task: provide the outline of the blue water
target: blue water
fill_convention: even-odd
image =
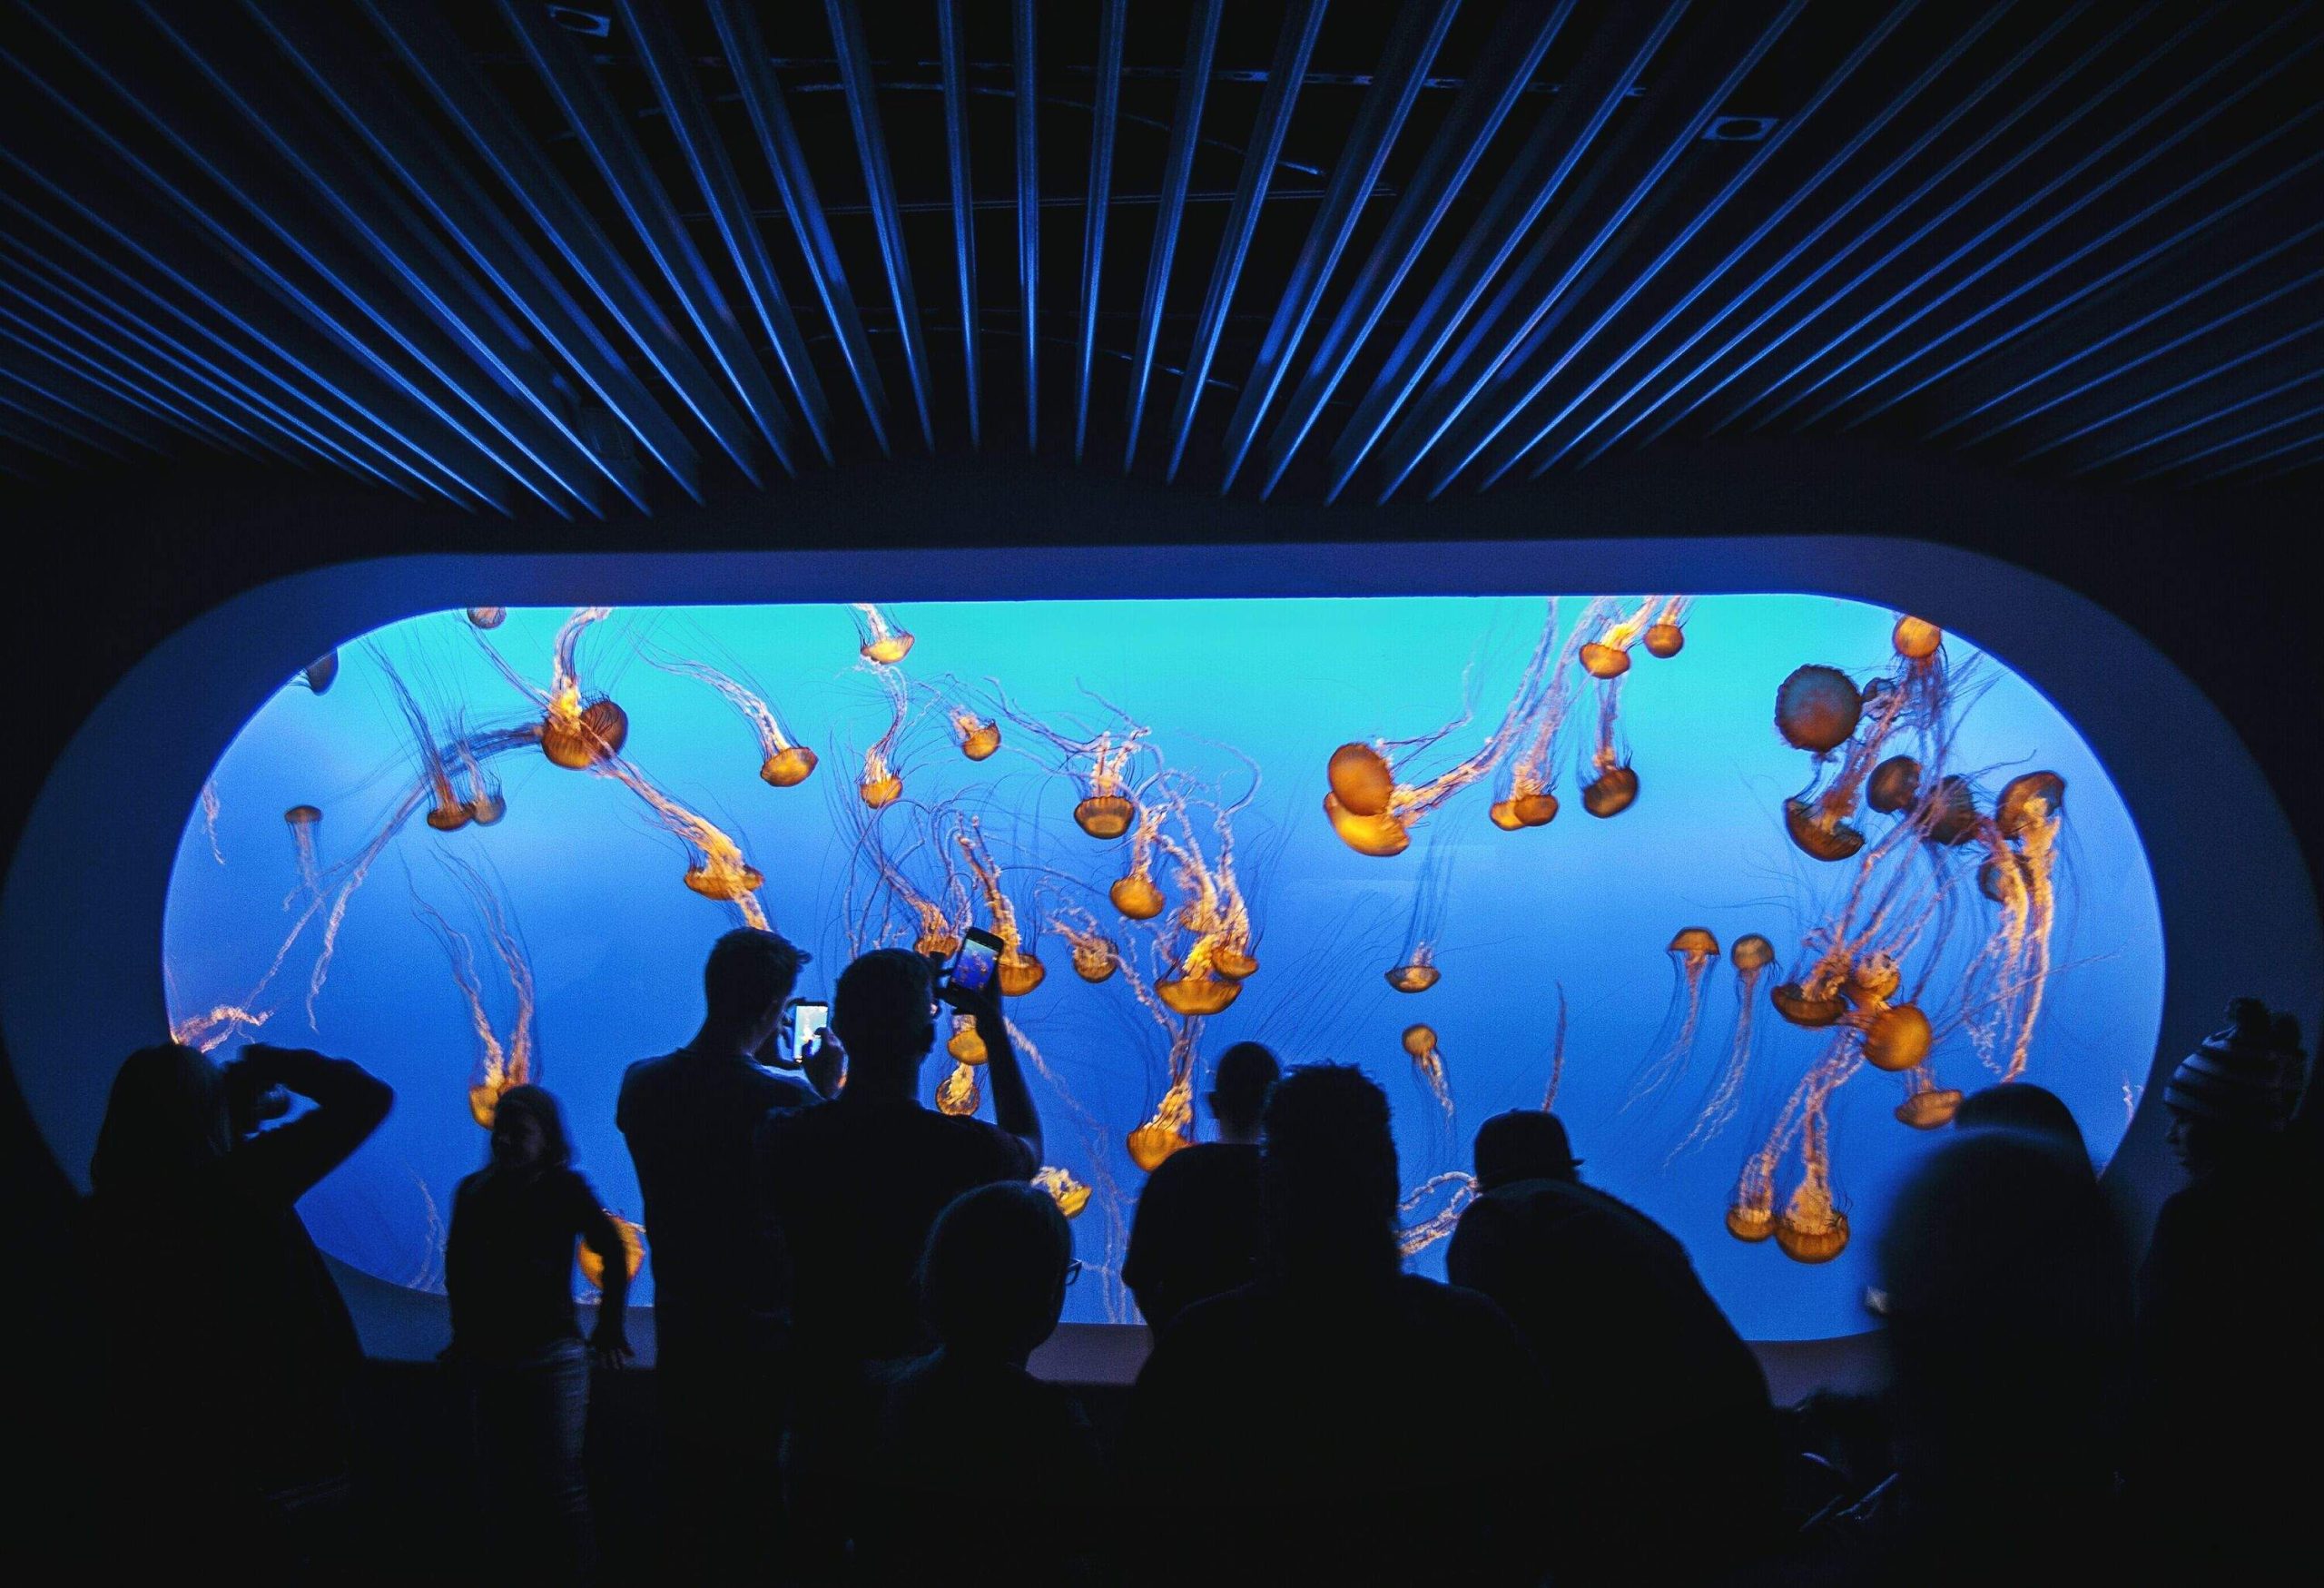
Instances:
[[[1320,814],[1326,758],[1344,741],[1423,735],[1475,705],[1474,719],[1400,768],[1423,776],[1458,759],[1497,721],[1542,623],[1540,601],[1494,598],[927,604],[895,613],[918,641],[901,670],[918,685],[1005,691],[1023,715],[1102,722],[1096,695],[1149,728],[1161,759],[1231,796],[1258,785],[1234,824],[1262,968],[1202,1035],[1206,1053],[1258,1036],[1292,1060],[1331,1058],[1366,1066],[1393,1099],[1405,1183],[1467,1166],[1467,1141],[1490,1113],[1541,1100],[1562,995],[1569,1022],[1560,1105],[1590,1180],[1636,1202],[1677,1232],[1740,1329],[1753,1338],[1809,1338],[1859,1329],[1874,1239],[1897,1181],[1931,1142],[1892,1119],[1902,1080],[1867,1070],[1842,1088],[1832,1107],[1834,1183],[1856,1238],[1838,1261],[1813,1268],[1726,1236],[1721,1218],[1739,1165],[1823,1041],[1768,1017],[1738,1119],[1707,1145],[1669,1160],[1728,1045],[1737,976],[1722,959],[1704,981],[1700,1043],[1666,1093],[1624,1107],[1671,1019],[1678,975],[1665,947],[1680,926],[1769,936],[1785,963],[1850,869],[1807,861],[1785,838],[1780,802],[1808,781],[1809,760],[1772,731],[1776,685],[1803,661],[1868,674],[1889,664],[1891,612],[1819,597],[1704,597],[1675,659],[1634,656],[1620,720],[1644,793],[1610,822],[1582,813],[1570,752],[1559,770],[1562,812],[1549,828],[1504,834],[1484,820],[1491,785],[1472,786],[1415,828],[1411,850],[1385,861],[1349,852]],[[348,1054],[393,1081],[399,1107],[359,1156],[310,1196],[303,1211],[326,1249],[375,1276],[430,1284],[452,1186],[485,1152],[466,1103],[478,1050],[443,949],[416,912],[421,900],[468,929],[471,904],[441,857],[466,859],[505,902],[536,970],[540,1078],[565,1100],[582,1165],[611,1208],[636,1217],[640,1199],[612,1110],[624,1066],[683,1043],[700,1017],[699,967],[709,942],[740,918],[680,885],[686,853],[619,784],[555,766],[529,747],[498,758],[509,809],[500,824],[439,834],[415,820],[390,840],[350,905],[310,1029],[304,1001],[318,934],[304,933],[261,998],[265,1039]],[[583,687],[616,697],[632,723],[625,755],[672,796],[722,824],[767,879],[760,895],[776,927],[816,954],[801,991],[824,997],[866,896],[854,855],[856,766],[889,716],[845,607],[619,609],[581,641]],[[324,696],[290,683],[258,712],[216,764],[214,823],[192,813],[171,884],[164,947],[175,1018],[250,992],[301,908],[285,807],[314,804],[326,869],[364,846],[417,775],[417,759],[384,672],[392,664],[440,730],[517,725],[538,715],[487,659],[463,616],[450,612],[404,621],[341,648],[342,675]],[[2120,1137],[2160,1019],[2162,942],[2152,884],[2129,815],[2082,737],[2033,686],[1952,636],[1946,656],[1965,687],[1957,759],[1986,790],[2034,765],[2063,773],[2070,791],[2056,965],[2027,1075],[2063,1095],[2102,1160]],[[1106,1181],[1131,1196],[1139,1179],[1121,1139],[1151,1110],[1166,1076],[1164,1039],[1122,984],[1077,981],[1060,939],[1043,936],[1049,980],[1013,1011],[1080,1110],[1039,1082],[1050,1160],[1101,1190],[1074,1228],[1085,1263],[1109,1260]],[[1088,898],[1101,918],[1125,849],[1078,832],[1057,753],[1010,724],[992,761],[968,763],[921,693],[901,753],[906,800],[878,818],[899,850],[941,818],[979,817],[1031,929],[1037,893]],[[712,689],[650,665],[650,656],[697,659],[753,681],[822,765],[799,788],[767,787],[750,728]],[[1408,997],[1386,986],[1427,872],[1442,875],[1437,987]],[[545,685],[562,610],[516,609],[488,639],[520,674]],[[1397,1041],[1414,1019],[1437,1030],[1458,1116],[1443,1120]],[[1990,1078],[1957,1034],[1933,1057],[1943,1084],[1972,1089]],[[1068,1317],[1098,1322],[1118,1301],[1102,1274],[1072,1291]],[[506,1029],[506,981],[480,952],[484,990]],[[1441,1245],[1413,1262],[1441,1274]],[[1965,920],[1991,911],[1968,889]]]

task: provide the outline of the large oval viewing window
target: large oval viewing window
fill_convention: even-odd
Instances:
[[[472,609],[399,621],[350,644],[271,697],[223,755],[185,829],[167,896],[165,957],[172,1026],[205,1047],[259,1038],[346,1053],[379,1070],[400,1094],[389,1122],[303,1209],[327,1250],[382,1279],[435,1287],[453,1186],[481,1162],[496,1090],[531,1079],[563,1099],[582,1164],[615,1213],[642,1217],[614,1105],[625,1066],[683,1043],[699,1018],[702,959],[722,931],[765,921],[812,953],[798,992],[820,1001],[850,956],[881,944],[945,952],[971,926],[998,932],[1059,1195],[1091,1277],[1069,1293],[1068,1319],[1133,1318],[1116,1274],[1144,1166],[1205,1131],[1207,1067],[1234,1041],[1363,1066],[1393,1101],[1413,1266],[1438,1274],[1480,1122],[1553,1100],[1590,1182],[1636,1204],[1678,1234],[1745,1336],[1783,1340],[1856,1332],[1883,1210],[1961,1093],[2020,1075],[2063,1097],[2101,1163],[2121,1139],[2154,1046],[2163,992],[2162,923],[2146,860],[2122,797],[2072,722],[1993,656],[1883,608],[1818,596],[1470,597]],[[990,1111],[970,1042],[940,1023],[921,1080],[931,1105]]]

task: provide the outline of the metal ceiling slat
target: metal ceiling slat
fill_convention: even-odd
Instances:
[[[1170,423],[1172,440],[1165,476],[1177,479],[1226,319],[1247,261],[1249,249],[1328,5],[1328,0],[1292,0],[1273,57],[1233,202],[1226,222]]]
[[[825,8],[839,60],[847,106],[870,202],[924,444],[932,450],[934,440],[923,333],[877,98],[877,83],[871,54],[863,38],[862,16],[854,0],[825,0]]]
[[[133,369],[127,374],[108,365],[105,353],[76,346],[5,304],[0,302],[0,336],[41,364],[54,366],[126,407],[141,409],[190,439],[256,459],[258,452],[233,428],[222,428],[187,411],[182,392],[151,370]],[[18,296],[14,282],[0,278],[0,292]]]
[[[515,201],[709,435],[753,484],[762,483],[756,454],[741,413],[729,402],[684,338],[556,171],[484,83],[438,16],[409,0],[356,0],[378,29],[498,179],[507,198]]]
[[[1120,73],[1128,0],[1101,0],[1098,40],[1094,72],[1096,85],[1080,283],[1073,454],[1077,463],[1083,459],[1086,443],[1096,328],[1103,275],[1104,246],[1115,143],[1119,120]]]
[[[31,406],[0,392],[0,399],[16,411],[116,460],[129,463],[129,457],[92,433],[90,427],[108,432],[134,447],[166,457],[166,449],[152,438],[141,434],[72,399],[51,384],[44,385],[7,364],[0,363],[0,381],[6,381],[41,399],[40,406]]]
[[[2324,403],[2305,408],[2232,437],[2172,459],[2132,477],[2133,481],[2143,481],[2181,469],[2188,465],[2250,443],[2286,429],[2324,416]],[[2208,419],[2222,417],[2324,377],[2324,368],[2312,370]],[[2276,454],[2270,453],[2245,461],[2256,463]],[[2087,469],[2073,471],[2078,474],[2093,471]]]
[[[1177,239],[1185,207],[1224,0],[1199,0],[1191,22],[1174,114],[1131,360],[1130,388],[1126,410],[1125,470],[1134,465]]]
[[[2132,457],[2265,403],[2324,377],[2324,365],[2303,371],[2286,380],[2216,407],[2208,407],[2197,416],[2069,467],[2068,473],[2078,477],[2108,469]],[[2246,437],[2174,459],[2133,478],[2143,479],[2173,469],[2238,443]],[[2268,426],[2249,434],[2256,435],[2277,427]]]
[[[2258,455],[2229,463],[2197,477],[2200,481],[2214,480],[2324,444],[2324,432],[2314,432],[2288,441]],[[2309,467],[2320,460],[2318,457],[2294,459],[2273,469],[2267,469],[2252,477],[2256,480],[2267,479],[2299,468]],[[2271,430],[2316,416],[2324,409],[2311,409],[2291,417],[2281,424],[2268,428]],[[2254,438],[2248,436],[2240,439],[2239,444]]]
[[[649,395],[624,359],[510,219],[413,108],[383,88],[372,63],[352,61],[343,42],[318,24],[318,14],[290,0],[243,0],[253,20],[377,163],[433,223],[433,232],[459,252],[495,290],[495,301],[521,320],[691,498],[700,500],[700,455],[658,401]],[[635,488],[613,469],[625,493]]]
[[[1479,63],[1427,151],[1308,359],[1307,368],[1270,434],[1260,494],[1271,494],[1415,265],[1570,17],[1577,0],[1554,0],[1553,4],[1512,5],[1481,49]]]
[[[970,155],[967,111],[970,94],[960,0],[937,0],[946,128],[947,172],[962,335],[962,351],[970,436],[972,449],[981,449],[980,315],[974,221],[975,199],[970,179]]]
[[[734,321],[731,309],[684,223],[588,63],[579,58],[564,29],[523,0],[495,0],[497,9],[594,165],[749,419],[786,473],[796,473],[794,421]]]
[[[2147,409],[2248,365],[2324,329],[2324,319],[2312,319],[2289,331],[2148,394],[2102,417],[2084,423],[2024,455],[2017,460],[2023,462],[2071,444],[2128,419]],[[2324,276],[2324,272],[2313,272],[2302,281],[2312,281]]]
[[[1038,123],[1037,19],[1035,0],[1016,0],[1011,11],[1014,99],[1012,109],[1016,171],[1018,268],[1028,452],[1039,451],[1039,358],[1038,322],[1039,176],[1038,160]]]
[[[1227,428],[1220,491],[1231,490],[1309,324],[1319,309],[1323,295],[1363,213],[1363,207],[1421,92],[1429,70],[1458,10],[1459,0],[1413,0],[1398,10],[1395,23],[1314,221],[1281,292]]]
[[[690,172],[705,202],[737,275],[798,403],[811,437],[826,465],[832,461],[830,408],[801,330],[775,271],[763,237],[749,214],[734,168],[696,82],[696,64],[684,54],[666,14],[659,5],[617,0],[620,16]]]

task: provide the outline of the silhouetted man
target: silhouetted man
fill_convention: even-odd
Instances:
[[[1527,1338],[1548,1382],[1551,1437],[1561,1469],[1543,1503],[1560,1524],[1556,1553],[1560,1581],[1620,1581],[1701,1571],[1747,1553],[1777,1497],[1776,1433],[1762,1369],[1698,1279],[1684,1247],[1642,1213],[1581,1181],[1563,1124],[1546,1111],[1517,1110],[1487,1120],[1473,1144],[1480,1195],[1462,1214],[1447,1255],[1448,1276],[1496,1299]]]
[[[1151,1328],[1157,1334],[1189,1304],[1250,1282],[1257,1275],[1261,1116],[1266,1094],[1281,1070],[1274,1053],[1256,1041],[1230,1046],[1219,1059],[1206,1101],[1217,1125],[1218,1139],[1178,1149],[1153,1171],[1139,1197],[1121,1277]]]
[[[668,1433],[673,1536],[698,1575],[717,1568],[757,1574],[768,1557],[770,1532],[759,1518],[779,1485],[774,1451],[782,1424],[784,1305],[780,1272],[762,1236],[753,1186],[753,1139],[769,1110],[793,1111],[817,1102],[810,1090],[760,1065],[753,1058],[777,1026],[806,956],[774,932],[741,928],[718,939],[704,965],[706,1015],[694,1039],[673,1054],[632,1064],[623,1080],[615,1119],[628,1143],[643,1197],[655,1291],[657,1375]]]
[[[1205,1583],[1532,1583],[1540,1573],[1533,1447],[1541,1437],[1539,1373],[1508,1319],[1484,1297],[1403,1274],[1395,1221],[1400,1184],[1386,1097],[1352,1066],[1295,1067],[1274,1089],[1264,1111],[1262,1274],[1253,1284],[1189,1307],[1159,1338],[1135,1386],[1128,1443],[1130,1494],[1142,1498],[1195,1481],[1203,1494]],[[1186,1560],[1142,1528],[1122,1563],[1137,1581],[1180,1581]]]
[[[919,1308],[914,1277],[931,1225],[952,1198],[984,1183],[1029,1180],[1041,1161],[1039,1117],[998,1004],[984,996],[941,985],[926,958],[900,949],[862,955],[842,972],[835,987],[829,1031],[846,1053],[847,1079],[836,1100],[822,1107],[768,1117],[757,1144],[762,1208],[786,1264],[802,1374],[797,1416],[784,1465],[810,1547],[809,1572],[830,1572],[846,1534],[848,1494],[862,1459],[872,1410],[866,1365],[917,1354],[930,1344]],[[986,1071],[997,1124],[935,1112],[920,1102],[920,1078],[944,1002],[971,1016],[988,1053]]]

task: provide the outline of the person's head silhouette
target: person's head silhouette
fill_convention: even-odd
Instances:
[[[207,1054],[172,1042],[131,1052],[117,1071],[91,1162],[91,1180],[98,1192],[162,1181],[223,1156],[231,1149],[232,1132],[224,1072]]]
[[[1472,1166],[1479,1190],[1489,1192],[1502,1186],[1530,1179],[1579,1180],[1580,1159],[1573,1158],[1566,1128],[1555,1115],[1540,1110],[1513,1110],[1491,1118],[1479,1129],[1472,1147]]]
[[[1065,1287],[1077,1272],[1068,1223],[1049,1194],[1028,1185],[997,1182],[964,1193],[946,1207],[931,1228],[918,1272],[921,1309],[930,1332],[949,1355],[1022,1363],[1054,1331],[1062,1309]]]
[[[520,1085],[501,1093],[496,1104],[490,1149],[495,1167],[510,1170],[566,1167],[570,1160],[569,1137],[560,1105],[553,1094],[537,1085]]]
[[[1345,1281],[1393,1275],[1402,1267],[1395,1222],[1399,1192],[1398,1166],[1387,1099],[1377,1085],[1353,1065],[1314,1064],[1293,1067],[1271,1090],[1264,1111],[1263,1189],[1266,1262],[1273,1272],[1291,1277]]]
[[[1255,1145],[1260,1138],[1262,1114],[1268,1092],[1281,1075],[1281,1067],[1274,1052],[1260,1042],[1246,1041],[1231,1045],[1218,1059],[1206,1100],[1217,1126],[1220,1141]]]
[[[939,1009],[931,966],[924,957],[902,949],[881,949],[860,956],[842,972],[834,989],[830,1026],[848,1056],[850,1092],[909,1093],[914,1089],[919,1068],[933,1042]]]
[[[2077,1161],[2088,1165],[2089,1158],[2083,1135],[2067,1105],[2053,1092],[2033,1083],[2019,1081],[1995,1084],[1970,1094],[1959,1103],[1952,1121],[1955,1130],[1966,1131],[1988,1129],[2015,1129],[2051,1139]]]
[[[2164,1100],[2172,1119],[2168,1141],[2188,1173],[2196,1179],[2271,1156],[2298,1100],[2305,1064],[2296,1018],[2287,1013],[2271,1013],[2262,1000],[2243,997],[2230,1003],[2230,1025],[2210,1035],[2177,1067],[2165,1088]]]
[[[726,932],[714,944],[704,969],[707,1008],[703,1038],[746,1054],[755,1054],[778,1027],[802,967],[811,958],[780,935],[765,930],[743,928]]]

